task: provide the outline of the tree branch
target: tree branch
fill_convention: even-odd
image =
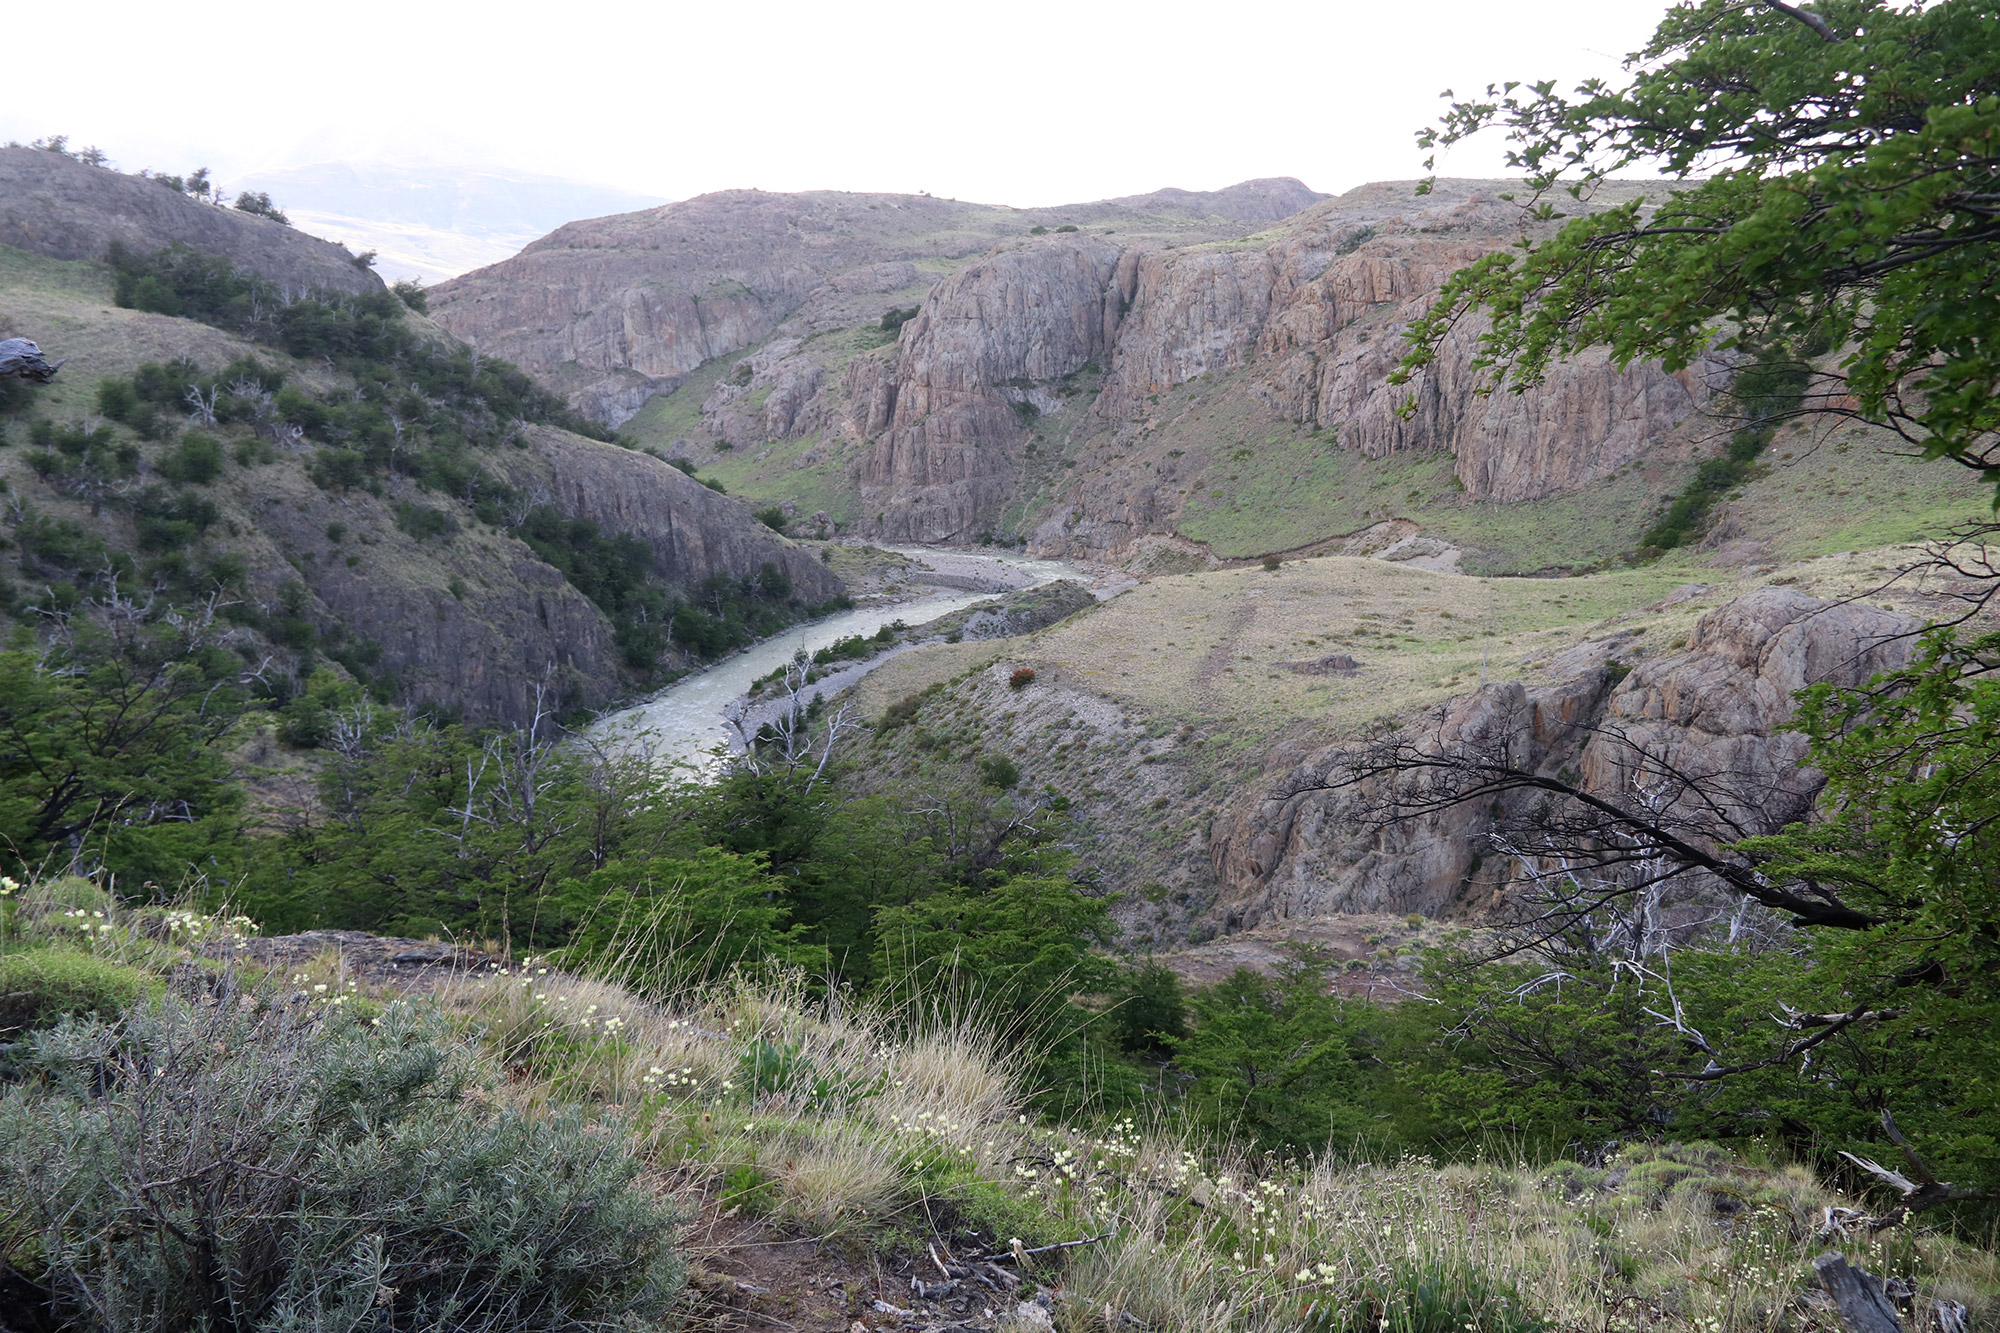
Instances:
[[[1806,26],[1828,43],[1837,43],[1842,39],[1830,27],[1822,17],[1811,11],[1800,8],[1780,0],[1760,0],[1765,7],[1789,17]]]

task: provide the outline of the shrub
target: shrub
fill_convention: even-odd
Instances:
[[[889,309],[882,317],[878,326],[881,333],[889,335],[899,335],[901,327],[912,319],[919,313],[920,307],[901,307]]]
[[[421,314],[428,314],[428,295],[419,280],[397,280],[391,287],[392,292],[399,298],[408,309]]]
[[[44,948],[0,956],[0,1037],[11,1037],[29,1029],[47,1026],[68,1015],[114,1016],[159,988],[156,980],[143,972],[102,959],[74,948]]]
[[[983,784],[1002,790],[1008,790],[1017,785],[1020,779],[1019,767],[1006,755],[995,755],[980,759],[978,766]]]
[[[1268,555],[1262,558],[1262,568],[1268,572],[1278,572],[1282,566],[1282,559],[1276,555]]]
[[[604,1329],[665,1319],[685,1277],[671,1240],[683,1217],[637,1181],[639,1167],[622,1132],[596,1130],[574,1109],[543,1114],[498,1105],[479,1088],[480,1069],[450,1040],[436,1013],[393,1004],[374,1027],[327,1007],[272,1004],[223,978],[212,1000],[171,997],[116,1024],[73,1021],[33,1038],[25,1060],[29,1077],[0,1100],[0,1191],[16,1203],[0,1220],[0,1272],[8,1276],[10,1313],[27,1306],[52,1326],[161,1331],[220,1325],[261,1330],[445,1328],[466,1332]]]
[[[760,521],[775,532],[784,533],[787,522],[787,518],[781,509],[775,506],[756,511],[754,516]]]
[[[178,445],[162,455],[155,465],[155,470],[167,480],[183,484],[204,485],[214,481],[221,471],[223,464],[222,445],[214,437],[198,432],[189,432]]]
[[[1033,683],[1036,678],[1036,671],[1030,667],[1019,667],[1012,672],[1009,678],[1009,687],[1017,690],[1022,689]]]
[[[399,501],[394,504],[395,525],[415,540],[422,541],[434,538],[449,540],[459,532],[459,525],[455,517],[449,512],[417,504]]]

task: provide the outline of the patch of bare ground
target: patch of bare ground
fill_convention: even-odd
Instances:
[[[684,1245],[691,1265],[688,1327],[710,1333],[749,1333],[753,1330],[781,1329],[809,1333],[873,1333],[881,1329],[918,1333],[1034,1327],[1032,1315],[1024,1326],[1018,1308],[1025,1302],[1047,1311],[1058,1295],[1013,1273],[1011,1263],[980,1260],[981,1245],[953,1246],[948,1238],[931,1238],[919,1252],[901,1246],[885,1253],[819,1242],[813,1237],[792,1235],[765,1222],[732,1216],[706,1206]]]
[[[351,930],[316,930],[290,935],[251,938],[206,947],[208,957],[249,964],[269,971],[297,974],[310,970],[317,976],[326,975],[328,985],[338,988],[351,981],[361,988],[407,994],[428,994],[453,979],[493,972],[507,966],[498,950],[433,940],[378,936]]]
[[[1341,994],[1392,1003],[1420,993],[1418,969],[1424,947],[1467,935],[1466,928],[1417,917],[1358,913],[1278,920],[1202,943],[1161,952],[1153,956],[1191,986],[1210,986],[1245,968],[1264,975],[1274,975],[1303,947],[1319,951],[1330,963],[1331,989]]]

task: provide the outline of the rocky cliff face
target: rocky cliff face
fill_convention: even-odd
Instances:
[[[1583,644],[1555,659],[1556,684],[1528,687],[1517,681],[1491,685],[1407,725],[1403,735],[1427,748],[1504,743],[1538,772],[1580,772],[1585,788],[1614,799],[1629,795],[1641,752],[1688,773],[1717,778],[1710,790],[1734,793],[1727,814],[1749,833],[1771,832],[1804,815],[1822,782],[1817,772],[1802,766],[1804,739],[1776,730],[1792,714],[1792,692],[1816,682],[1850,687],[1904,663],[1915,618],[1858,604],[1829,602],[1789,589],[1766,586],[1704,615],[1685,651],[1646,660],[1621,679],[1606,664],[1635,645],[1613,639]],[[1445,914],[1482,909],[1506,891],[1511,871],[1484,838],[1507,810],[1468,805],[1375,832],[1360,817],[1366,794],[1312,790],[1337,764],[1341,746],[1306,754],[1258,795],[1242,797],[1215,822],[1210,855],[1221,893],[1210,915],[1225,930],[1273,919],[1350,912]]]
[[[699,429],[665,442],[701,460],[790,440],[811,441],[805,465],[855,497],[849,523],[867,534],[947,542],[1007,528],[1049,553],[1122,558],[1139,539],[1183,531],[1191,495],[1217,488],[1204,447],[1274,430],[1332,439],[1354,456],[1445,455],[1467,501],[1519,502],[1566,494],[1610,476],[1654,448],[1719,388],[1723,368],[1706,364],[1675,376],[1590,355],[1559,367],[1535,392],[1486,394],[1474,366],[1474,327],[1454,335],[1437,364],[1404,390],[1386,382],[1404,347],[1399,335],[1458,267],[1520,238],[1524,215],[1485,182],[1446,182],[1421,199],[1408,183],[1368,186],[1332,200],[1286,182],[1254,182],[1206,197],[1170,192],[1049,213],[1083,218],[1024,237],[1030,214],[1007,215],[1013,238],[991,246],[990,220],[971,206],[873,196],[713,196],[649,213],[565,228],[518,259],[441,291],[440,319],[564,386],[614,419],[712,357],[750,349],[731,374],[702,391]],[[892,347],[871,346],[865,334],[874,309],[899,301],[917,307]],[[1177,208],[1212,220],[1174,230],[1131,212]],[[1213,219],[1226,212],[1238,232],[1282,216],[1277,228],[1236,240]],[[921,238],[928,257],[860,261]],[[1314,540],[1338,537],[1354,526],[1329,514]]]
[[[713,574],[741,577],[757,574],[764,563],[776,564],[791,580],[795,596],[808,603],[822,602],[843,592],[843,584],[824,564],[794,543],[773,532],[734,501],[712,491],[667,464],[649,456],[549,428],[533,428],[529,433],[530,449],[504,465],[510,480],[537,501],[551,504],[568,517],[590,519],[606,532],[635,534],[651,546],[656,573],[691,591]]]
[[[149,180],[34,149],[0,147],[0,243],[61,260],[103,259],[114,241],[147,252],[178,242],[208,253],[225,255],[238,265],[296,291],[314,288],[353,294],[382,288],[374,272],[356,266],[347,250],[267,219],[197,201]]]
[[[581,409],[616,424],[710,359],[750,349],[781,332],[796,336],[830,328],[880,319],[885,302],[855,298],[892,294],[911,305],[945,272],[1003,240],[1040,228],[1107,226],[1135,235],[1207,240],[1232,235],[1323,198],[1292,179],[1254,181],[1211,193],[1176,191],[1053,209],[1019,210],[918,196],[824,192],[783,195],[752,190],[719,192],[652,210],[569,224],[501,264],[441,284],[433,290],[432,313],[450,331],[516,363],[570,397]],[[803,429],[797,418],[779,418],[777,437]]]
[[[1671,376],[1649,366],[1620,370],[1598,355],[1565,364],[1533,393],[1483,395],[1474,369],[1472,328],[1452,339],[1438,365],[1403,391],[1386,382],[1403,349],[1399,330],[1423,310],[1452,271],[1520,235],[1519,211],[1470,185],[1459,183],[1423,200],[1391,187],[1371,187],[1300,213],[1270,243],[1164,248],[1092,238],[1088,263],[1081,242],[1021,246],[970,265],[934,290],[905,334],[897,361],[850,387],[845,426],[873,444],[856,469],[877,532],[906,539],[959,540],[992,525],[1014,488],[1033,417],[1060,407],[1056,383],[1088,363],[1105,360],[1109,371],[1089,411],[1110,452],[1146,452],[1153,404],[1190,381],[1236,376],[1204,411],[1219,424],[1247,400],[1308,431],[1332,432],[1346,448],[1375,459],[1404,450],[1454,454],[1458,481],[1473,500],[1526,501],[1574,490],[1629,463],[1703,403],[1715,387],[1716,367]],[[1185,486],[1153,451],[1153,477],[1080,472],[1054,497],[1033,537],[1044,549],[1113,556],[1134,537],[1172,527]],[[1409,394],[1417,409],[1408,419],[1396,411]]]
[[[995,513],[1015,486],[1014,448],[1026,435],[1025,422],[1060,407],[1059,382],[1107,355],[1117,339],[1121,306],[1113,284],[1121,251],[1101,241],[1018,245],[989,256],[940,284],[902,334],[900,354],[880,393],[887,412],[878,411],[874,387],[860,405],[867,423],[884,418],[884,429],[856,466],[864,500],[884,507],[875,529],[896,538],[940,541],[968,535]]]

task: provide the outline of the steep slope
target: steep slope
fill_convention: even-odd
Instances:
[[[382,290],[382,281],[344,249],[268,219],[199,201],[144,178],[86,164],[63,155],[27,148],[0,148],[0,244],[62,260],[103,260],[113,242],[149,252],[173,243],[229,257],[238,266],[295,291],[315,288],[350,294]]]
[[[368,444],[369,422],[338,415],[367,401],[363,386],[322,356],[294,356],[196,321],[116,307],[109,268],[92,262],[52,260],[0,245],[0,329],[34,338],[69,360],[54,383],[14,397],[0,417],[0,442],[33,445],[0,453],[11,527],[1,609],[29,626],[78,602],[140,591],[157,605],[212,603],[224,638],[281,698],[328,664],[389,699],[452,706],[474,721],[526,722],[541,701],[576,710],[599,707],[690,661],[698,646],[669,638],[662,650],[622,634],[612,597],[655,589],[661,606],[714,601],[718,578],[755,615],[780,623],[843,593],[835,574],[731,501],[656,459],[546,425],[501,424],[493,446],[437,445],[436,468],[412,464],[413,424],[440,405],[389,398],[398,435]],[[405,313],[416,346],[446,378],[472,373],[475,363],[441,331]],[[103,390],[130,390],[145,365],[154,365],[159,408],[107,422]],[[214,421],[189,421],[185,387],[206,385]],[[79,167],[112,187],[111,213],[130,178]],[[449,443],[461,423],[440,416],[435,439]],[[601,565],[628,570],[626,586],[605,583]],[[206,439],[207,462],[190,469],[187,451]],[[638,542],[637,565],[617,542]]]
[[[439,286],[432,299],[440,323],[485,350],[511,359],[599,419],[620,423],[705,363],[761,344],[824,288],[834,288],[802,333],[820,332],[842,296],[876,296],[836,316],[843,325],[874,323],[894,304],[913,305],[941,274],[1000,240],[1041,228],[1111,225],[1159,238],[1200,241],[1238,233],[1282,207],[1321,198],[1294,180],[1251,182],[1207,195],[1179,191],[1055,209],[1019,210],[918,196],[821,192],[787,195],[750,190],[720,192],[651,210],[567,224],[512,259]]]

